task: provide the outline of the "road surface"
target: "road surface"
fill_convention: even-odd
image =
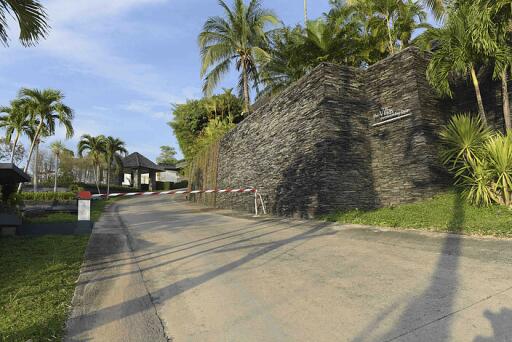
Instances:
[[[316,221],[301,221],[271,218],[255,219],[199,207],[167,197],[141,197],[119,202],[108,211],[95,228],[73,302],[73,311],[67,327],[67,341],[323,341],[512,341],[512,240],[474,239],[452,235],[380,230],[369,227],[331,225]],[[461,222],[463,213],[455,209],[455,221]]]

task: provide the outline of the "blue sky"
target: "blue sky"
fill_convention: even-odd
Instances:
[[[170,145],[179,150],[177,142],[167,122],[171,120],[171,104],[184,102],[188,98],[201,97],[200,61],[197,36],[206,17],[223,13],[215,0],[49,0],[43,2],[47,8],[52,28],[48,39],[33,48],[22,48],[15,39],[17,31],[12,29],[10,47],[4,48],[0,57],[0,104],[8,104],[21,87],[61,89],[66,95],[66,103],[74,109],[76,116],[74,123],[76,133],[73,139],[64,142],[73,150],[81,134],[103,134],[118,137],[125,141],[130,152],[137,151],[154,160],[158,154],[160,145]],[[303,0],[263,0],[265,7],[273,9],[286,24],[294,24],[303,20]],[[328,0],[309,0],[309,16],[313,19],[329,9]],[[225,79],[222,86],[233,87],[236,78],[233,73]],[[48,139],[48,143],[64,138],[63,130],[59,130],[56,136]]]

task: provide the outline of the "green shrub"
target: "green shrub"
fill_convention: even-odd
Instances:
[[[186,188],[188,187],[188,181],[186,180],[181,181],[176,183],[171,183],[170,190]]]
[[[467,114],[460,114],[453,117],[441,133],[441,139],[443,143],[442,156],[443,162],[455,176],[457,185],[462,186],[465,197],[472,203],[478,205],[488,205],[495,203],[512,207],[512,132],[505,136],[501,133],[492,133],[480,120]]]
[[[67,201],[71,200],[76,199],[77,194],[74,192],[56,192],[58,193],[50,192],[24,192],[20,194],[21,199],[27,201],[55,201],[53,200],[62,201]]]

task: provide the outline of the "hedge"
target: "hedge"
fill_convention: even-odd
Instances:
[[[62,201],[66,201],[76,199],[77,194],[73,192],[56,192],[58,193],[50,192],[22,192],[20,196],[22,200],[33,201],[51,201],[55,200]]]

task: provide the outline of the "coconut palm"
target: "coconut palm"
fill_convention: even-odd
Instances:
[[[54,193],[58,192],[57,191],[57,185],[59,166],[61,156],[65,153],[68,153],[73,154],[71,153],[73,152],[66,148],[66,146],[61,142],[63,141],[56,141],[51,144],[50,147],[52,151],[52,152],[55,156],[55,166],[54,187]]]
[[[38,42],[40,38],[45,38],[49,30],[49,26],[47,23],[47,16],[44,8],[39,0],[0,0],[0,39],[4,45],[8,45],[8,15],[15,18],[19,27],[19,39],[22,45],[27,46],[31,46]]]
[[[484,106],[481,94],[479,81],[477,75],[477,65],[488,62],[488,57],[496,51],[496,45],[491,29],[493,25],[490,8],[480,6],[474,3],[465,3],[450,12],[445,26],[439,29],[430,30],[431,39],[438,42],[439,47],[434,53],[427,70],[427,78],[431,85],[444,95],[452,96],[452,93],[449,80],[454,76],[470,76],[474,87],[479,114],[483,123],[487,125]]]
[[[99,174],[102,157],[105,153],[106,149],[105,138],[103,135],[97,136],[93,136],[86,134],[81,136],[81,138],[78,144],[78,155],[83,158],[84,152],[88,151],[88,157],[90,157],[93,163],[93,171],[98,192],[98,194],[102,194],[99,187]]]
[[[9,107],[0,107],[0,113],[5,113],[6,115],[0,117],[0,127],[6,128],[6,142],[10,144],[14,134],[14,141],[12,146],[11,159],[11,163],[14,163],[15,153],[19,140],[24,135],[31,137],[34,133],[33,126],[30,120],[30,117],[27,109],[20,100],[15,100],[11,102]]]
[[[63,103],[64,96],[62,92],[54,89],[43,89],[45,90],[22,88],[19,94],[21,100],[30,112],[34,125],[34,135],[29,152],[27,163],[24,170],[26,172],[28,171],[32,154],[42,135],[50,136],[55,133],[56,122],[65,128],[67,138],[73,137],[74,132],[72,122],[74,115],[72,109]],[[21,192],[21,183],[19,189]]]
[[[278,20],[272,12],[262,8],[260,0],[251,0],[247,6],[243,0],[234,0],[233,8],[229,7],[224,0],[219,0],[219,5],[224,9],[224,17],[217,16],[208,18],[198,39],[201,51],[202,66],[200,75],[205,78],[203,89],[206,95],[210,96],[224,74],[228,72],[233,62],[235,62],[236,68],[240,73],[239,87],[244,99],[244,110],[249,113],[250,102],[249,81],[257,82],[258,78],[256,60],[259,56],[268,55],[264,48],[267,43],[267,37],[266,26],[270,24],[277,24]]]
[[[118,167],[122,165],[121,158],[122,155],[126,155],[127,151],[125,147],[125,143],[121,140],[110,136],[104,139],[104,153],[105,161],[107,165],[107,199],[110,193],[110,183],[111,169],[112,165],[113,165],[115,161]]]

